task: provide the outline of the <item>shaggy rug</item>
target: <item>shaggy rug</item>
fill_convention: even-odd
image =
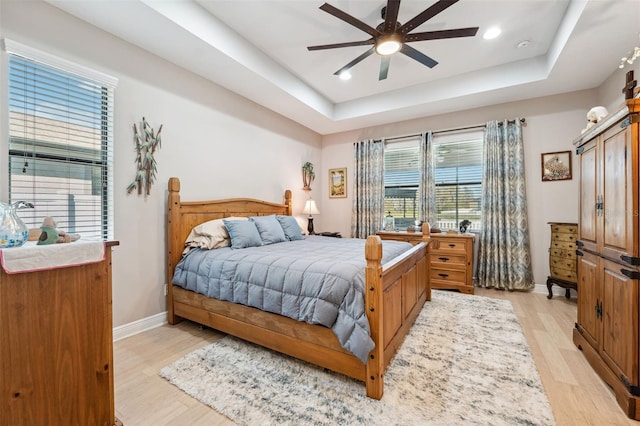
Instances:
[[[439,291],[434,291],[432,301],[426,304],[385,375],[384,397],[379,401],[366,398],[364,385],[359,382],[229,336],[191,353],[162,369],[159,374],[185,392],[241,425],[293,424],[392,425],[554,425],[554,418],[529,349],[510,301]]]

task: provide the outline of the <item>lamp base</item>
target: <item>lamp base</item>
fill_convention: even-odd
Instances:
[[[314,231],[313,219],[310,215],[310,217],[308,217],[308,228],[307,226],[308,233],[309,235],[313,235],[315,234]]]

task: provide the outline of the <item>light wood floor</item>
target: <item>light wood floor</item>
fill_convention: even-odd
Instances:
[[[539,372],[554,413],[557,425],[640,425],[640,423],[627,419],[618,406],[612,393],[593,371],[582,354],[572,343],[572,331],[576,318],[576,298],[566,299],[561,295],[549,300],[542,294],[504,292],[491,289],[476,289],[477,295],[507,299],[512,302],[532,351]],[[224,425],[233,424],[230,420],[190,397],[157,375],[158,370],[187,353],[220,338],[221,334],[208,330],[203,330],[193,323],[184,322],[176,326],[163,326],[120,341],[114,344],[116,415],[127,426],[160,425]]]

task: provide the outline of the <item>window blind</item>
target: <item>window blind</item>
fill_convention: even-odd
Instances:
[[[420,179],[419,158],[419,138],[413,138],[402,141],[386,143],[384,154],[384,174],[385,196],[384,202],[385,216],[391,215],[394,219],[394,225],[397,229],[413,226],[419,214],[418,209],[418,191]]]
[[[9,56],[8,88],[9,104],[9,189],[11,202],[22,200],[33,203],[35,208],[18,212],[29,228],[38,228],[47,215],[57,220],[58,228],[70,233],[80,234],[84,239],[113,239],[113,103],[114,91],[113,80],[96,78],[100,74],[92,73],[87,77],[80,66],[68,66],[73,72],[66,71],[64,61],[58,59],[54,66],[24,55],[19,49],[13,49],[5,42]],[[38,56],[37,52],[29,49],[31,56]],[[50,55],[42,54],[46,61]]]
[[[470,229],[480,229],[482,189],[483,131],[479,130],[442,134],[435,134],[433,140],[434,144],[436,197],[438,226],[443,229],[458,229],[460,222],[465,219],[471,221]]]

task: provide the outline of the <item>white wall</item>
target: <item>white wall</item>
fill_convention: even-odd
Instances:
[[[550,241],[549,222],[578,222],[578,185],[573,140],[578,137],[586,122],[586,112],[596,103],[597,91],[591,90],[510,103],[396,123],[388,125],[323,136],[321,169],[322,209],[317,221],[317,228],[326,231],[339,231],[344,235],[350,235],[353,171],[353,143],[361,139],[399,136],[417,133],[428,130],[440,130],[481,124],[491,120],[520,117],[527,118],[523,133],[525,149],[527,191],[533,272],[536,284],[544,284],[549,273],[548,252]],[[541,153],[572,150],[573,166],[573,180],[554,182],[541,182]],[[328,168],[347,167],[348,181],[347,199],[328,199]]]
[[[115,236],[121,245],[113,250],[113,303],[114,327],[163,312],[166,308],[163,286],[166,280],[165,265],[166,219],[165,215],[168,178],[174,176],[181,178],[183,200],[246,197],[277,201],[282,200],[285,189],[293,189],[295,214],[301,210],[307,195],[302,189],[301,166],[307,160],[319,165],[321,158],[321,137],[316,133],[100,30],[40,1],[0,2],[0,35],[96,69],[119,78],[115,101]],[[149,198],[126,194],[126,187],[133,180],[135,172],[132,124],[141,120],[143,115],[155,129],[163,123],[163,144],[156,156],[158,167],[158,178]],[[6,195],[8,186],[6,174],[0,173],[1,194]],[[6,153],[7,137],[5,129],[0,138],[0,152]],[[6,102],[2,102],[0,116],[6,116]],[[3,64],[6,68],[6,59],[3,54]],[[6,100],[6,87],[2,94]]]
[[[321,213],[314,219],[317,231],[338,231],[349,236],[352,198],[353,143],[366,138],[395,136],[478,124],[495,119],[526,117],[527,124],[524,130],[528,204],[533,268],[536,282],[544,283],[548,273],[549,221],[577,221],[577,170],[574,163],[574,180],[559,182],[541,182],[540,153],[573,149],[572,143],[586,123],[586,111],[596,104],[615,105],[623,100],[610,95],[610,87],[622,87],[623,77],[612,76],[601,90],[585,91],[424,118],[322,137],[314,132],[161,59],[72,17],[40,1],[4,2],[0,3],[0,35],[99,70],[119,78],[115,107],[115,234],[121,245],[113,251],[113,292],[114,326],[121,325],[162,312],[166,309],[163,288],[166,277],[165,269],[166,185],[169,176],[181,177],[183,200],[243,196],[278,201],[287,187],[294,192],[294,214],[300,211],[308,194],[301,190],[301,165],[308,160],[316,165],[316,176],[312,194]],[[135,169],[131,126],[143,116],[156,128],[163,123],[163,145],[157,156],[159,177],[148,199],[126,194],[125,189],[134,177]],[[348,198],[328,199],[328,168],[348,167]],[[0,162],[6,164],[7,135],[5,129],[0,136]],[[0,172],[0,199],[6,198],[8,182]],[[1,87],[3,96],[0,108],[0,117],[6,117],[6,87]],[[6,59],[3,54],[1,73],[6,69]],[[0,128],[7,129],[6,120],[2,118]]]

